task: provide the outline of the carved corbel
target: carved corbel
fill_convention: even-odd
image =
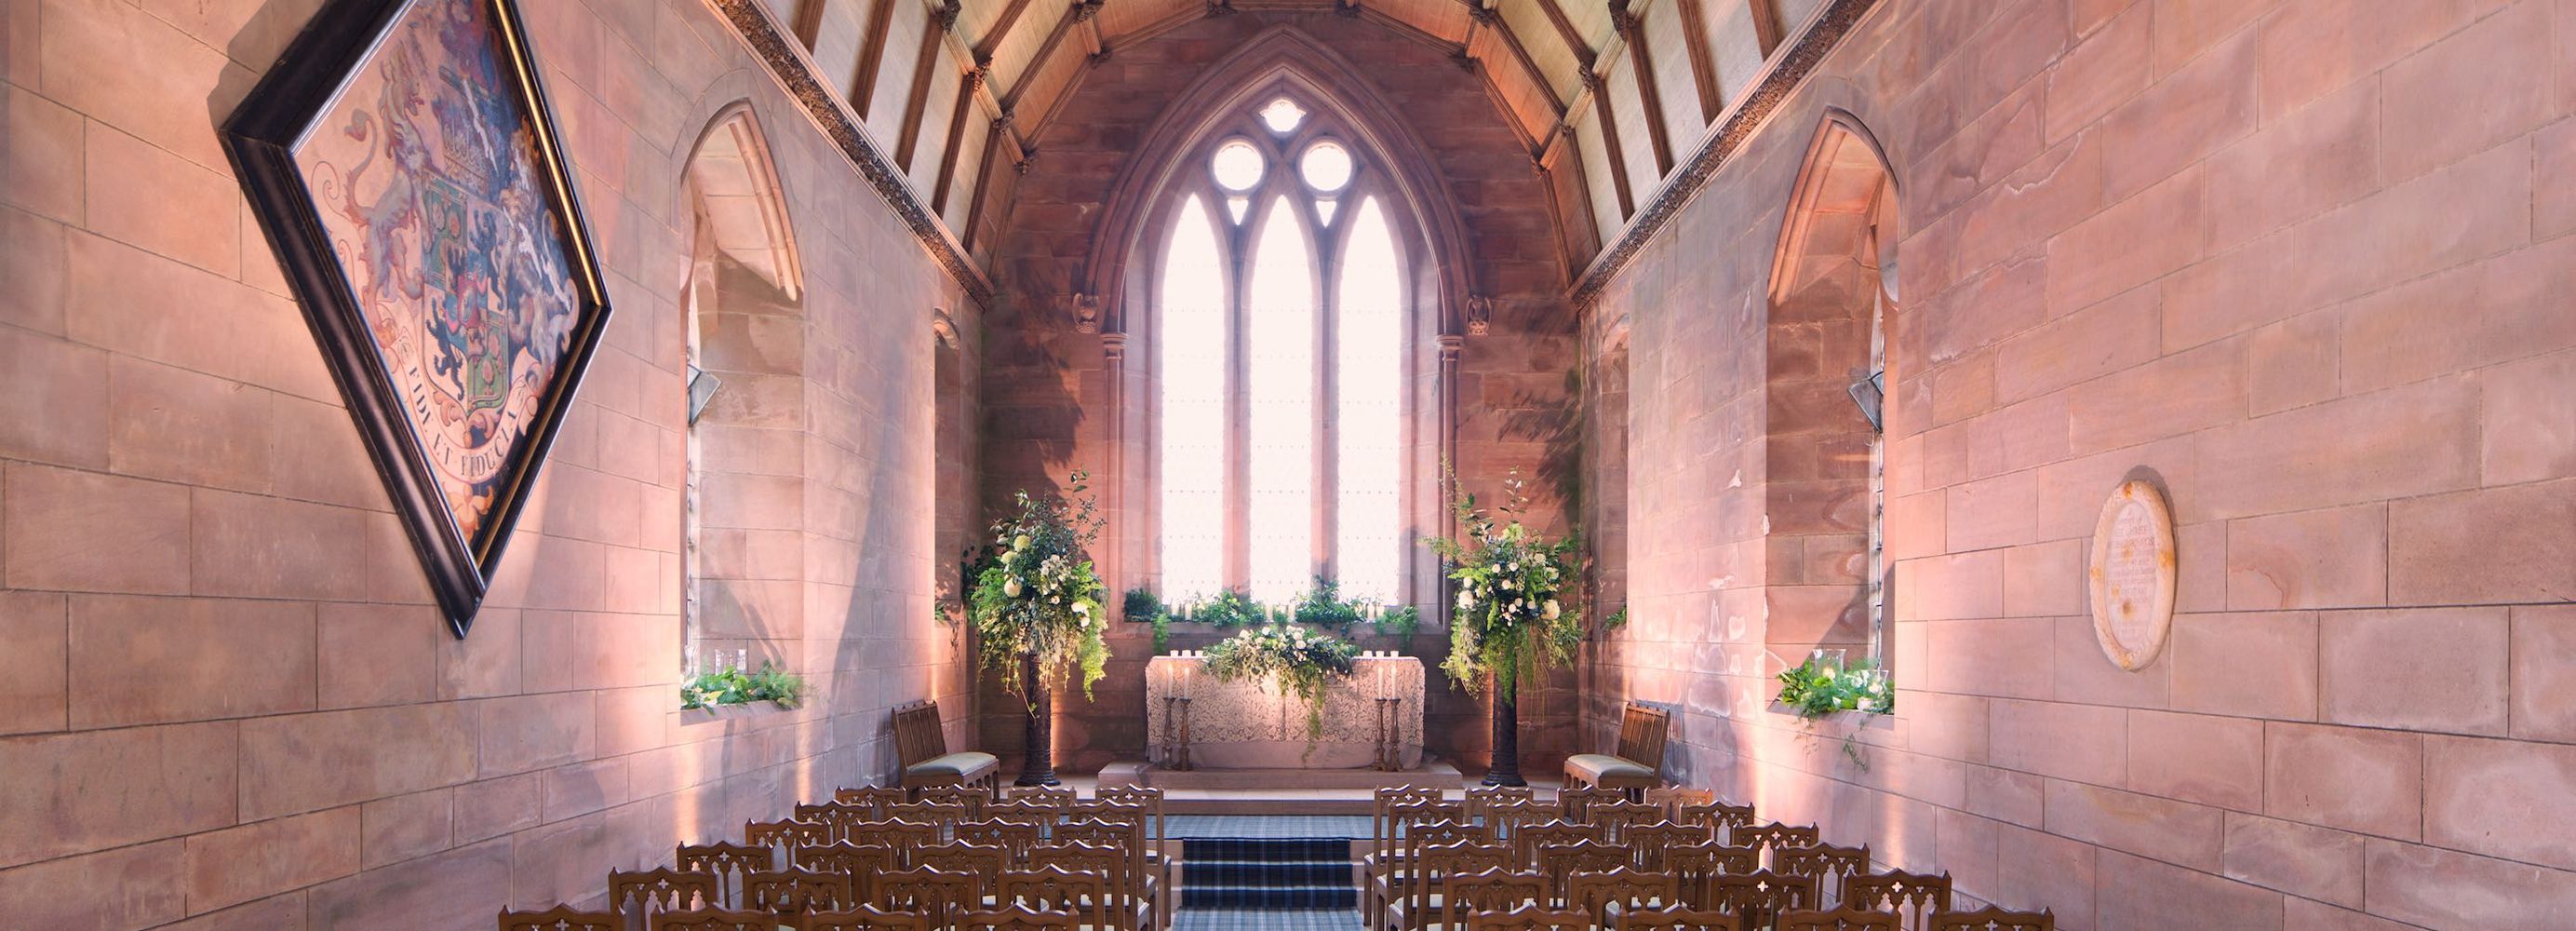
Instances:
[[[1493,300],[1490,296],[1474,295],[1467,300],[1465,311],[1467,334],[1471,336],[1484,336],[1489,334],[1493,308]]]
[[[1100,329],[1100,297],[1096,294],[1079,292],[1068,295],[1066,302],[1067,307],[1074,319],[1076,332],[1087,334],[1099,333]]]

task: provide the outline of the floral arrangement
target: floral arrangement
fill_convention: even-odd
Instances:
[[[979,664],[999,674],[1004,688],[1027,697],[1057,687],[1076,675],[1087,699],[1104,672],[1109,653],[1104,638],[1104,589],[1086,552],[1103,527],[1095,496],[1088,494],[1087,472],[1073,472],[1068,496],[1036,498],[1024,490],[1016,494],[1018,514],[992,523],[994,548],[976,577],[968,611],[975,629]],[[1033,690],[1024,680],[1022,664],[1034,656],[1038,680]]]
[[[1206,669],[1220,681],[1268,677],[1284,692],[1292,692],[1307,702],[1310,738],[1322,732],[1322,696],[1329,679],[1350,676],[1359,648],[1348,640],[1289,624],[1269,624],[1246,629],[1206,650]]]
[[[681,687],[682,709],[695,709],[769,701],[783,708],[796,708],[801,704],[808,686],[803,678],[765,661],[760,671],[749,674],[737,667],[729,666],[719,671],[703,672],[685,681]]]
[[[1859,711],[1871,714],[1892,714],[1894,697],[1885,677],[1868,660],[1855,667],[1841,669],[1812,657],[1801,665],[1784,670],[1778,677],[1782,686],[1777,699],[1804,717],[1815,718],[1843,711]]]
[[[1463,533],[1459,540],[1433,539],[1425,541],[1453,567],[1448,577],[1456,583],[1450,653],[1440,666],[1455,685],[1474,695],[1489,677],[1502,695],[1512,695],[1521,672],[1570,661],[1584,634],[1579,611],[1568,606],[1578,574],[1579,541],[1571,537],[1551,541],[1528,530],[1517,517],[1528,507],[1522,481],[1515,472],[1506,482],[1507,498],[1498,519],[1477,507],[1473,494],[1457,494],[1452,505]]]

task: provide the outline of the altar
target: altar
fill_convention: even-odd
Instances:
[[[1367,653],[1355,658],[1352,675],[1328,680],[1318,722],[1302,697],[1265,678],[1221,682],[1206,671],[1204,654],[1187,651],[1150,659],[1147,669],[1147,735],[1151,763],[1161,768],[1238,769],[1358,769],[1381,765],[1390,754],[1395,769],[1410,770],[1422,765],[1425,671],[1419,659],[1390,653]]]

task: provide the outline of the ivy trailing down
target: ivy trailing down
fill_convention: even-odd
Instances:
[[[1293,625],[1273,624],[1247,629],[1207,649],[1206,668],[1218,681],[1230,682],[1243,679],[1268,678],[1284,693],[1293,692],[1307,703],[1309,740],[1322,734],[1322,697],[1331,680],[1350,676],[1359,648],[1348,640]]]
[[[1097,497],[1089,494],[1087,473],[1077,470],[1070,475],[1068,496],[1032,497],[1025,489],[1015,495],[1019,513],[992,524],[994,547],[978,574],[969,602],[980,666],[999,675],[1003,688],[1026,697],[1076,679],[1088,700],[1094,683],[1104,676],[1109,653],[1104,639],[1105,591],[1086,552],[1105,524],[1097,512]],[[1037,659],[1038,683],[1023,683],[1022,661],[1031,655]]]
[[[697,709],[769,701],[783,708],[793,709],[801,705],[809,686],[802,677],[764,662],[760,671],[752,674],[731,666],[719,671],[702,672],[681,684],[682,709]]]

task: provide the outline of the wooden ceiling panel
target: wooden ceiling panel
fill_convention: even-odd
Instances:
[[[1205,0],[1112,0],[1104,5],[1095,19],[1104,37],[1115,47],[1123,39],[1131,41],[1152,31],[1161,29],[1176,17],[1201,12],[1205,7]]]
[[[1573,101],[1581,91],[1580,64],[1576,53],[1567,47],[1546,15],[1534,0],[1521,0],[1500,6],[1501,18],[1548,79],[1559,100]]]

